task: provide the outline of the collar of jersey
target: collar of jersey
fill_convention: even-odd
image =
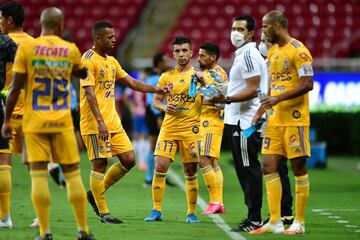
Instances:
[[[256,43],[254,42],[250,42],[248,43],[247,43],[241,47],[236,50],[235,52],[235,56],[238,56],[239,55],[246,50],[250,48],[254,48],[255,47],[256,49]]]

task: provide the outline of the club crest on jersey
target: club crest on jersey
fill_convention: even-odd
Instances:
[[[208,127],[209,126],[209,122],[208,121],[204,121],[202,125],[204,126],[202,127]]]
[[[192,129],[193,133],[197,134],[199,131],[199,127],[195,126],[193,126]]]
[[[100,77],[100,78],[104,78],[105,74],[105,71],[102,69],[101,68],[99,73]]]
[[[297,119],[301,117],[301,113],[297,110],[295,110],[292,115],[293,117],[293,118]]]

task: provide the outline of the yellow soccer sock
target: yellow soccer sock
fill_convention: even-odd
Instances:
[[[153,208],[158,211],[161,211],[162,209],[163,196],[165,191],[166,181],[166,173],[161,173],[154,171],[154,173],[152,185],[152,190],[153,204]]]
[[[89,231],[86,218],[86,203],[87,203],[85,190],[83,184],[80,174],[80,170],[76,170],[71,172],[65,173],[64,174],[66,181],[66,185],[68,198],[72,206],[73,213],[76,221],[77,222],[78,230],[82,230],[88,233]]]
[[[267,196],[270,214],[270,218],[269,223],[274,224],[279,220],[281,219],[281,205],[282,187],[280,179],[278,172],[270,174],[264,176],[266,185]]]
[[[214,171],[216,176],[217,190],[218,198],[221,204],[223,204],[223,174],[221,169],[220,166],[216,166],[215,168],[214,166]]]
[[[220,203],[219,197],[217,191],[217,187],[216,176],[214,170],[211,165],[209,165],[201,169],[201,171],[203,175],[204,181],[210,196],[210,203],[214,203],[216,202]]]
[[[194,213],[197,201],[198,192],[199,188],[197,176],[197,174],[196,174],[192,176],[185,176],[186,180],[186,194],[188,207],[187,214],[189,214]]]
[[[295,214],[295,219],[302,223],[304,222],[305,209],[308,201],[310,185],[309,182],[308,174],[305,175],[296,177],[295,178],[295,194],[296,192],[295,201],[295,209],[296,207]]]
[[[91,190],[97,206],[99,210],[99,213],[103,214],[104,213],[108,213],[109,211],[108,207],[107,206],[105,193],[104,180],[104,174],[99,172],[91,171],[90,180],[90,184]]]
[[[11,172],[11,165],[7,165],[3,164],[5,165],[0,165],[0,220],[9,215],[10,211],[10,196],[12,187]]]
[[[50,198],[50,194],[48,184],[48,170],[31,170],[30,173],[32,181],[32,193],[31,195],[33,204],[37,217],[39,221],[39,228],[40,236],[44,236],[46,232],[50,232],[49,225],[49,216]]]
[[[114,184],[122,178],[128,171],[121,163],[122,162],[118,161],[112,165],[107,172],[104,179],[104,183],[105,191]]]

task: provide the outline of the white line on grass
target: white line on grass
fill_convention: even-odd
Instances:
[[[319,215],[324,215],[328,216],[328,218],[332,219],[336,220],[336,222],[342,224],[347,228],[351,228],[354,229],[354,232],[360,232],[360,230],[356,228],[358,228],[358,226],[349,224],[349,221],[345,220],[341,220],[341,217],[339,216],[332,216],[332,211],[341,212],[341,211],[345,212],[352,211],[356,211],[360,210],[360,209],[312,209],[312,211],[321,214]],[[340,219],[338,220],[335,219]]]
[[[209,215],[209,216],[215,224],[227,234],[231,239],[236,240],[246,240],[246,238],[245,238],[239,234],[240,233],[230,231],[231,229],[219,215]],[[185,185],[183,181],[180,177],[178,177],[180,176],[170,169],[169,168],[168,173],[168,174],[183,191],[185,191]],[[204,210],[208,207],[207,206],[206,202],[199,196],[198,197],[197,203],[203,211]]]

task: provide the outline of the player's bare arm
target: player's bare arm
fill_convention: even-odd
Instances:
[[[255,98],[257,95],[257,89],[259,88],[260,80],[260,76],[256,76],[246,79],[245,78],[246,87],[238,93],[232,96],[225,97],[224,95],[221,95],[210,100],[213,102],[218,103],[226,103],[227,101],[234,102],[241,102],[249,100]]]
[[[167,86],[154,87],[146,84],[141,81],[135,79],[128,75],[127,75],[123,78],[119,80],[124,84],[124,85],[129,87],[134,90],[142,92],[151,93],[162,94],[166,94],[170,91],[169,90]]]
[[[282,101],[298,97],[305,94],[313,89],[313,77],[311,76],[304,76],[300,78],[300,84],[295,88],[285,92],[284,93],[277,96],[268,96],[266,97],[260,102],[267,107],[271,107],[277,104]]]
[[[10,137],[12,128],[11,124],[9,123],[13,111],[18,99],[21,89],[24,87],[27,76],[27,74],[25,73],[14,73],[13,78],[12,84],[6,100],[5,116],[4,121],[1,132],[3,137],[5,138]]]
[[[87,72],[87,68],[85,67],[80,67],[79,65],[75,65],[73,68],[72,73],[72,75],[79,78],[84,79],[86,78],[88,73]]]
[[[84,86],[85,95],[88,102],[91,110],[97,122],[98,126],[99,135],[99,139],[103,140],[107,140],[108,138],[109,133],[106,125],[105,124],[104,120],[100,112],[99,106],[97,101],[96,96],[94,92],[94,86]]]
[[[163,100],[165,96],[163,95],[155,94],[152,106],[156,109],[160,111],[160,112],[171,113],[176,111],[177,105],[178,104],[172,103],[163,104]]]

